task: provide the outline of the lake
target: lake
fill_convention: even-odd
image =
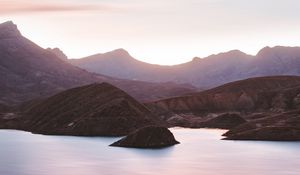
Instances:
[[[87,137],[57,136],[48,136],[32,134],[27,132],[10,130],[0,130],[0,175],[121,175],[152,175],[156,174],[175,175],[300,175],[300,142],[275,142],[253,141],[228,141],[220,140],[225,130],[203,129],[195,129],[173,128],[172,131],[176,139],[182,143],[172,147],[155,150],[111,147],[107,146],[119,138]]]

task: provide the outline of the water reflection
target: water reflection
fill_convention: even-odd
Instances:
[[[53,175],[57,174],[70,175],[81,175],[86,174],[90,175],[99,174],[143,174],[147,175],[160,174],[192,174],[211,175],[215,174],[230,175],[250,174],[279,175],[283,174],[288,175],[298,175],[300,171],[300,142],[274,142],[242,141],[226,141],[220,140],[224,130],[190,129],[174,128],[172,131],[181,144],[169,148],[149,150],[145,149],[131,149],[112,147],[107,146],[119,138],[83,137],[49,136],[37,135],[20,131],[0,130],[0,175]]]

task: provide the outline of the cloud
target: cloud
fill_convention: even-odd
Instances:
[[[68,3],[61,1],[53,1],[45,2],[30,0],[17,0],[19,1],[13,0],[8,1],[4,0],[0,0],[0,14],[20,14],[24,13],[45,12],[55,12],[76,11],[113,11],[117,9],[117,8],[107,4],[77,3]]]

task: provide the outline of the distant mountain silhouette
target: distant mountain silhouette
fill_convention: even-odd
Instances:
[[[72,64],[87,70],[91,72],[100,73],[106,75],[127,79],[147,81],[149,80],[154,82],[157,77],[159,79],[158,75],[153,71],[157,68],[160,68],[160,66],[153,65],[139,61],[133,58],[126,50],[122,49],[118,49],[113,51],[102,54],[98,54],[90,56],[85,58],[79,59],[73,59],[69,60]]]
[[[236,50],[209,56],[203,59],[195,57],[192,61],[183,64],[171,66],[163,66],[150,64],[139,61],[130,56],[125,50],[120,49],[103,54],[99,54],[80,59],[71,59],[70,61],[72,64],[92,72],[100,73],[111,76],[122,78],[156,82],[172,81],[178,83],[188,83],[200,87],[204,87],[208,88],[213,87],[234,81],[253,77],[264,76],[287,75],[300,75],[300,47],[286,47],[279,46],[271,48],[269,47],[264,48],[255,56],[248,55],[240,51]]]
[[[194,90],[193,86],[179,85],[172,83],[150,83],[138,81],[124,80],[88,72],[80,68],[74,66],[64,60],[62,52],[56,49],[52,50],[43,49],[21,35],[16,25],[10,21],[0,24],[0,80],[1,84],[0,89],[0,103],[13,104],[19,103],[36,98],[52,95],[58,92],[72,87],[85,85],[95,82],[108,82],[124,90],[136,98],[144,101],[173,96],[190,92]]]

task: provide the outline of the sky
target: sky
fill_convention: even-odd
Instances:
[[[0,23],[11,20],[17,25],[23,35],[43,47],[60,48],[70,58],[79,58],[120,48],[124,48],[135,58],[146,62],[155,64],[172,65],[190,61],[194,57],[205,57],[209,55],[236,49],[254,55],[263,47],[280,45],[287,46],[300,46],[300,0],[294,0],[176,0],[59,0],[0,0]]]

